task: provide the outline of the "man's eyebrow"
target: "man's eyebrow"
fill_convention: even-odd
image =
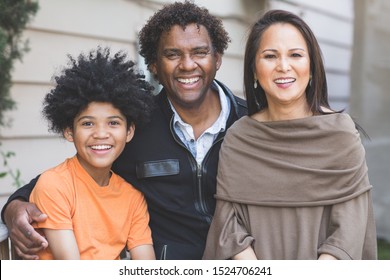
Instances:
[[[176,48],[165,48],[164,50],[163,48],[163,53],[174,52],[180,52],[180,50]]]
[[[208,46],[200,46],[193,48],[192,51],[199,51],[200,50],[211,51],[211,48]]]
[[[210,51],[211,50],[210,46],[206,45],[204,46],[198,46],[191,49],[191,51],[202,50],[206,50]],[[168,47],[163,49],[163,53],[170,52],[181,52],[181,50],[177,48],[170,48]]]

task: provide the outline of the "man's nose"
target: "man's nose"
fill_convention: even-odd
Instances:
[[[192,70],[197,67],[197,63],[196,62],[190,54],[186,54],[182,56],[180,63],[180,68],[184,70],[188,71]]]

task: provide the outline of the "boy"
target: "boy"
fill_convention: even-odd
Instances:
[[[146,203],[142,194],[111,171],[111,165],[134,135],[135,126],[141,124],[148,118],[152,108],[152,87],[144,81],[142,76],[134,72],[132,61],[126,61],[126,55],[120,52],[110,59],[110,50],[100,48],[85,55],[81,54],[77,59],[70,57],[70,65],[62,74],[56,77],[56,87],[45,97],[43,113],[48,120],[52,131],[63,134],[65,139],[74,143],[77,154],[59,165],[43,173],[30,197],[40,210],[48,215],[46,222],[36,223],[35,227],[41,229],[49,242],[50,246],[39,254],[39,259],[118,259],[125,245],[130,252],[131,259],[155,259],[152,242]]]

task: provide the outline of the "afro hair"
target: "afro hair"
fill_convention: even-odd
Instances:
[[[63,70],[60,75],[54,77],[56,84],[54,88],[46,95],[43,104],[43,115],[49,122],[49,129],[54,132],[61,133],[67,128],[73,128],[73,124],[75,117],[85,109],[92,102],[105,102],[110,103],[122,113],[126,118],[128,126],[135,124],[136,126],[145,124],[149,119],[154,106],[152,93],[153,89],[144,79],[144,76],[136,72],[135,67],[135,63],[127,58],[126,54],[121,51],[116,53],[111,57],[109,48],[103,48],[99,47],[95,50],[91,50],[88,54],[81,53],[77,59],[68,55],[69,60],[68,67]]]

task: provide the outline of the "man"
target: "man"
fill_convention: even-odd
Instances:
[[[150,215],[150,224],[157,259],[202,259],[208,230],[215,207],[216,175],[220,146],[226,131],[237,119],[246,114],[246,106],[244,101],[234,96],[226,86],[214,79],[222,61],[222,56],[230,40],[220,20],[209,14],[207,10],[187,1],[183,3],[178,2],[165,6],[151,17],[139,34],[141,53],[148,67],[164,88],[156,97],[157,106],[150,123],[143,129],[136,132],[134,137],[114,164],[113,170],[143,192],[147,201]],[[27,259],[36,258],[36,252],[47,246],[46,240],[37,234],[28,223],[47,218],[35,206],[26,202],[34,184],[34,180],[29,184],[12,195],[2,214],[7,225],[19,255]]]

